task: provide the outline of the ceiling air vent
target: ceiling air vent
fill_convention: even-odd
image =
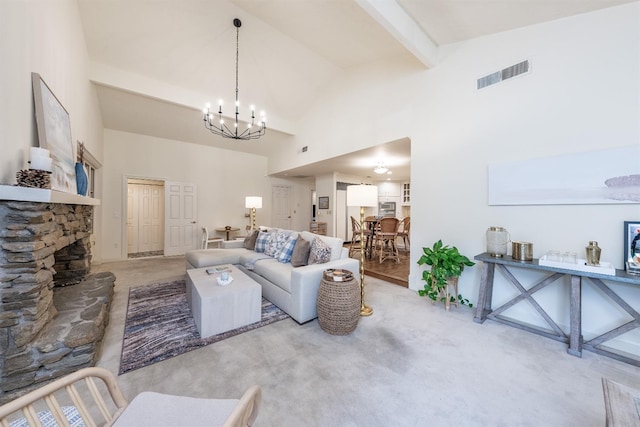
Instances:
[[[519,75],[525,74],[530,72],[530,64],[528,60],[519,63],[495,72],[480,78],[477,81],[477,90],[481,89],[500,82]]]

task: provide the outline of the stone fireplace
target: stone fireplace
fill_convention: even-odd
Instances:
[[[104,329],[107,325],[115,277],[110,272],[90,276],[93,210],[97,200],[47,190],[0,186],[0,403],[6,402],[50,380],[67,374],[83,367],[95,365]],[[22,191],[17,199],[9,199],[3,190]]]

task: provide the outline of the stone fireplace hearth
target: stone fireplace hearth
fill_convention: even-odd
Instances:
[[[90,275],[93,204],[80,204],[83,200],[64,203],[17,200],[3,200],[0,191],[0,403],[4,403],[50,380],[67,374],[83,367],[94,365],[99,351],[99,345],[108,321],[115,277],[110,273]]]

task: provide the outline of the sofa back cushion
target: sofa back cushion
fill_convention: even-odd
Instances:
[[[335,237],[325,236],[314,234],[307,231],[304,231],[299,234],[306,240],[312,242],[315,237],[319,238],[331,248],[331,261],[343,258],[342,257],[343,239]]]

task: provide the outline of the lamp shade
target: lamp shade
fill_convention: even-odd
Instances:
[[[378,205],[378,191],[377,186],[360,184],[362,185],[351,185],[347,187],[347,193],[346,197],[348,206],[369,207],[374,207]]]
[[[245,199],[245,207],[248,208],[262,208],[262,197],[258,196],[246,196]]]

